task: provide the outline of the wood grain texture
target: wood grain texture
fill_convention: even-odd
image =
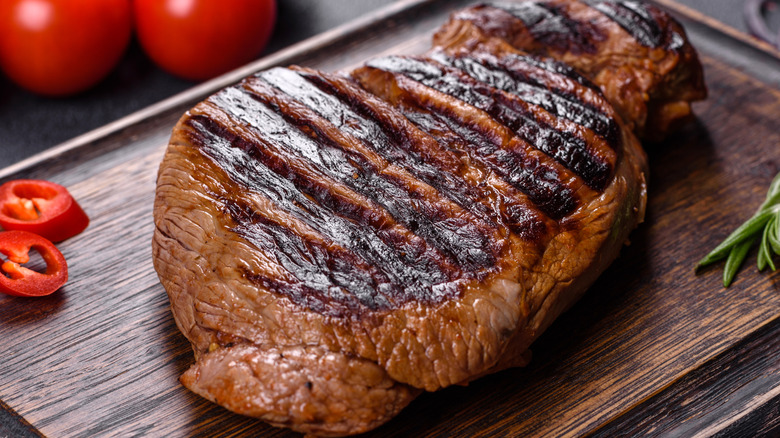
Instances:
[[[716,50],[708,50],[703,57],[711,98],[695,106],[697,121],[663,144],[648,145],[651,169],[648,216],[621,255],[578,304],[560,318],[533,346],[534,358],[530,366],[489,376],[466,387],[455,387],[420,397],[394,420],[366,436],[653,436],[727,435],[737,429],[767,434],[776,432],[780,382],[780,274],[757,273],[753,254],[731,288],[722,289],[718,266],[695,275],[694,263],[759,206],[771,178],[780,170],[780,90],[733,66]],[[7,344],[0,371],[0,411],[17,413],[43,436],[225,436],[296,436],[251,419],[237,416],[186,391],[176,379],[194,361],[188,343],[178,331],[168,310],[168,300],[151,266],[152,202],[157,167],[172,127],[180,114],[206,95],[250,70],[214,81],[98,134],[89,136],[2,173],[4,179],[19,177],[46,178],[68,186],[93,220],[86,232],[59,245],[69,262],[72,280],[56,294],[36,300],[0,296],[0,336]],[[253,70],[292,62],[329,70],[349,67],[379,53],[414,53],[427,49],[430,34],[453,9],[469,2],[441,0],[403,5],[398,14],[337,31],[249,67]],[[726,38],[715,32],[695,35],[696,39]]]
[[[752,437],[766,435],[780,427],[780,353],[780,324],[774,321],[686,375],[672,385],[592,434],[592,438],[605,437],[647,435],[649,430],[669,436],[735,436]]]

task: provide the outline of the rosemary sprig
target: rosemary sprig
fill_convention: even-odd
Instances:
[[[780,255],[780,173],[778,173],[773,180],[768,190],[766,198],[754,215],[734,231],[722,242],[698,263],[696,270],[727,257],[723,274],[723,284],[725,288],[730,285],[752,246],[757,242],[759,243],[757,263],[759,271],[763,271],[768,265],[773,271],[777,269],[773,261],[773,255]]]

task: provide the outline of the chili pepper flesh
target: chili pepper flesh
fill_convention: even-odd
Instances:
[[[89,218],[65,187],[48,181],[40,180],[25,180],[21,179],[9,181],[0,186],[0,225],[6,230],[20,230],[32,232],[40,235],[53,242],[63,241],[82,232],[89,225]]]
[[[8,258],[0,266],[0,292],[11,295],[28,297],[49,295],[57,290],[67,282],[68,276],[67,264],[65,258],[52,242],[36,234],[25,231],[16,230],[0,232],[0,252]],[[38,272],[21,265],[29,262],[31,249],[37,251],[46,263],[46,268],[44,272]]]

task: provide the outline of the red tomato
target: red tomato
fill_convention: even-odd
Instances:
[[[157,65],[176,76],[191,80],[204,80],[218,75],[247,63],[257,57],[266,45],[271,35],[276,17],[276,0],[133,0],[137,36],[144,50]]]
[[[0,5],[0,66],[10,79],[25,88],[36,93],[53,96],[69,95],[85,90],[103,79],[117,64],[129,42],[132,29],[132,19],[129,0],[1,0]]]

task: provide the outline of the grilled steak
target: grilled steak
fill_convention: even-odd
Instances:
[[[444,47],[461,47],[469,50],[473,45],[490,38],[500,39],[513,47],[527,52],[557,59],[576,69],[599,86],[629,126],[642,137],[651,140],[659,140],[691,116],[690,102],[706,98],[706,92],[700,63],[694,49],[688,41],[682,26],[658,8],[640,1],[570,0],[544,0],[482,4],[454,13],[449,21],[434,37],[435,44]]]
[[[528,363],[530,344],[577,299],[614,258],[644,213],[646,158],[635,135],[592,79],[560,61],[523,52],[472,27],[470,37],[444,38],[453,21],[437,37],[442,44],[425,56],[392,56],[374,59],[352,72],[332,74],[299,67],[270,69],[218,92],[188,111],[176,125],[159,171],[154,211],[153,260],[179,328],[192,343],[197,362],[180,378],[187,388],[233,411],[305,433],[334,436],[364,432],[389,420],[420,393],[468,382],[485,374]]]

